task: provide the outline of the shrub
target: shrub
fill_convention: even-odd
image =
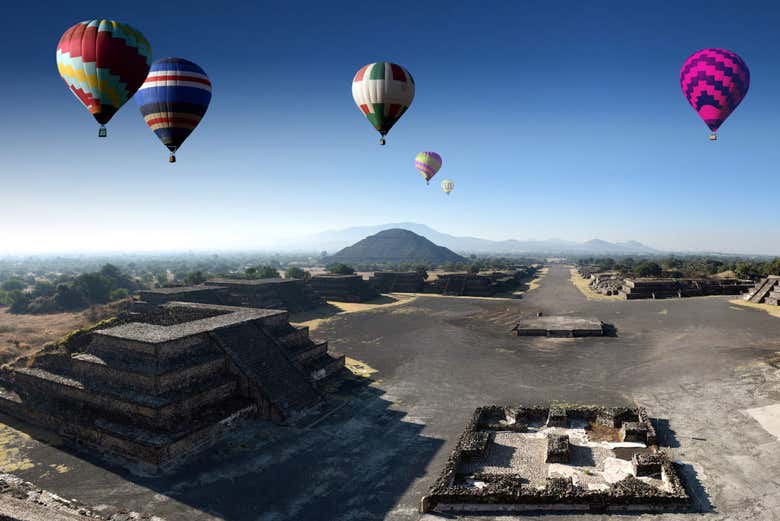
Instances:
[[[337,263],[329,265],[325,268],[329,273],[337,275],[350,275],[355,273],[355,270],[351,267],[345,264],[341,263]]]
[[[292,279],[299,279],[308,280],[311,278],[311,274],[307,271],[306,271],[301,268],[296,266],[292,266],[287,269],[285,273],[285,278]]]
[[[20,279],[12,278],[2,283],[2,289],[6,291],[11,292],[17,290],[22,290],[26,288],[26,284]]]
[[[112,290],[110,296],[110,301],[115,301],[124,299],[128,298],[129,294],[128,290],[124,288],[117,288]]]

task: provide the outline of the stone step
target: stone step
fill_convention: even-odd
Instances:
[[[90,410],[72,408],[68,402],[51,401],[44,398],[34,399],[24,399],[18,394],[6,388],[0,388],[0,411],[28,423],[55,431],[66,439],[128,460],[134,464],[141,463],[145,470],[156,471],[175,464],[188,456],[200,451],[217,441],[222,433],[231,428],[240,420],[255,413],[257,408],[252,401],[243,397],[232,396],[198,410],[197,414],[185,422],[176,423],[175,428],[168,431],[141,426],[137,422],[108,419],[93,415]]]
[[[267,333],[253,324],[245,324],[235,327],[214,331],[211,335],[228,356],[231,365],[242,380],[242,389],[246,386],[252,388],[276,410],[284,419],[293,415],[298,411],[322,401],[322,396],[312,385],[307,374],[298,367],[284,348],[280,345]]]
[[[305,362],[304,366],[313,382],[318,382],[334,374],[343,368],[345,364],[345,355],[333,355],[325,353],[319,356]]]
[[[292,348],[310,343],[311,341],[309,337],[309,330],[308,326],[296,328],[291,325],[289,329],[281,331],[269,331],[279,344],[287,348]]]
[[[14,373],[15,390],[22,396],[45,396],[52,400],[59,400],[70,403],[77,407],[93,409],[113,418],[122,418],[148,426],[167,427],[176,422],[193,415],[197,410],[229,397],[237,391],[237,381],[233,376],[222,373],[207,381],[181,389],[157,395],[118,389],[95,382],[78,380],[72,375],[62,375],[35,368],[17,368]]]
[[[129,389],[148,394],[160,394],[190,386],[208,380],[225,369],[225,356],[220,350],[179,360],[177,364],[164,367],[154,364],[124,363],[106,357],[102,358],[93,354],[79,354],[72,357],[73,374],[81,381],[93,381],[107,386]]]
[[[296,362],[303,363],[328,352],[328,342],[325,341],[317,343],[309,341],[309,343],[297,346],[293,348],[287,348],[291,356]]]

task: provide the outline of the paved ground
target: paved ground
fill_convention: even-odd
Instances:
[[[377,369],[372,381],[348,382],[333,400],[341,408],[311,429],[278,428],[259,421],[251,423],[187,468],[163,478],[141,477],[63,449],[49,436],[42,436],[51,446],[32,438],[21,438],[13,428],[0,426],[0,466],[46,489],[93,504],[118,504],[182,521],[218,518],[233,520],[418,520],[417,504],[440,470],[470,414],[478,405],[560,401],[613,405],[638,403],[648,407],[674,457],[682,461],[703,515],[642,516],[642,519],[775,520],[780,509],[780,442],[745,411],[780,404],[780,369],[763,362],[780,350],[780,321],[762,312],[737,307],[720,297],[659,301],[587,301],[569,281],[569,270],[554,265],[539,287],[518,300],[421,297],[407,304],[336,316],[320,325],[315,336],[330,339],[332,348]],[[508,332],[520,316],[534,317],[537,311],[597,318],[615,324],[618,337],[558,339],[514,337]],[[635,519],[630,516],[577,516],[571,519]],[[545,520],[569,519],[565,516],[546,515]]]

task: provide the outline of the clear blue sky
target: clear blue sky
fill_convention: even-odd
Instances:
[[[31,2],[13,2],[0,21],[5,51],[0,103],[1,180],[0,253],[57,250],[117,250],[250,248],[266,246],[278,237],[366,224],[417,220],[447,233],[493,238],[635,239],[660,248],[780,253],[780,130],[780,6],[771,2],[476,2],[206,2],[59,2],[40,7]],[[77,21],[97,17],[114,18],[139,28],[152,44],[154,59],[175,55],[199,63],[213,80],[214,94],[209,112],[179,153],[174,166],[131,100],[109,124],[109,139],[97,140],[97,124],[69,92],[56,71],[55,48],[61,33]],[[690,53],[705,47],[724,47],[741,55],[752,71],[748,96],[721,129],[718,143],[708,142],[708,130],[681,95],[678,71]],[[403,64],[414,76],[418,92],[410,109],[390,133],[386,148],[351,100],[351,78],[360,66],[380,59]],[[412,164],[419,150],[438,150],[445,162],[435,181],[447,177],[456,181],[456,191],[447,199],[434,181],[427,189]]]

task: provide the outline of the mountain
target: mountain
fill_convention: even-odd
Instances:
[[[464,258],[445,247],[439,246],[422,236],[405,229],[393,228],[369,236],[325,259],[326,263],[392,263],[415,262],[438,264],[449,262],[465,262]]]
[[[635,241],[612,243],[597,239],[581,243],[554,238],[543,240],[528,240],[522,241],[513,239],[497,241],[467,236],[455,236],[440,232],[423,224],[406,222],[347,228],[343,230],[332,230],[305,236],[275,244],[276,248],[287,251],[337,251],[369,235],[373,235],[384,230],[398,228],[408,230],[424,237],[437,244],[461,253],[518,254],[529,253],[558,254],[562,253],[613,254],[652,254],[660,251]]]

